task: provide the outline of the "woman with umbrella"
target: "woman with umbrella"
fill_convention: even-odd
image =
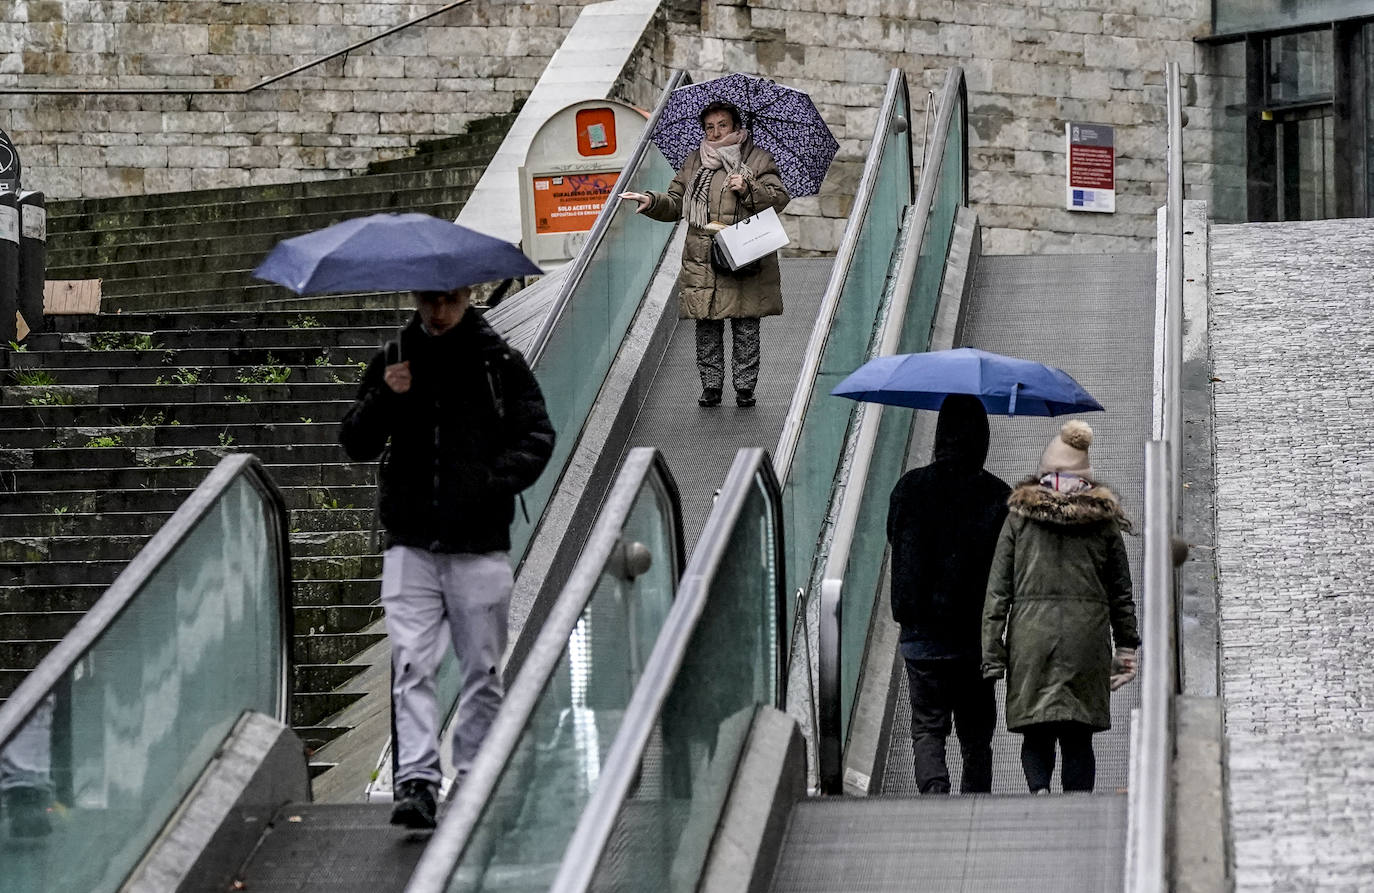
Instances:
[[[712,243],[715,231],[771,207],[779,212],[791,201],[772,154],[756,144],[742,122],[740,109],[730,102],[718,100],[705,105],[698,118],[704,135],[697,150],[689,155],[665,192],[621,193],[621,198],[638,202],[637,212],[667,223],[685,217],[689,223],[679,279],[681,317],[696,319],[696,357],[703,388],[698,404],[704,407],[719,406],[724,384],[724,320],[732,321],[732,379],[738,407],[754,406],[759,367],[760,317],[781,314],[783,309],[779,266],[776,253],[734,272],[712,263]]]

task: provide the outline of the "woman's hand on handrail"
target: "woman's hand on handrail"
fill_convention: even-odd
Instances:
[[[623,200],[634,200],[637,204],[635,213],[641,213],[648,209],[652,202],[652,198],[648,195],[641,193],[628,191],[620,193],[618,197]]]

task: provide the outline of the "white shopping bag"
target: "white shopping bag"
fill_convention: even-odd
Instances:
[[[761,212],[719,231],[714,237],[732,270],[736,270],[789,244],[789,240],[774,210],[770,207]]]

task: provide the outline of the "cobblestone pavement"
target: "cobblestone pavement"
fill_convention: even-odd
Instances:
[[[1253,224],[1212,228],[1210,330],[1213,363],[1217,483],[1217,547],[1221,618],[1221,650],[1237,891],[1374,890],[1374,585],[1374,263],[1374,219],[1292,224]]]

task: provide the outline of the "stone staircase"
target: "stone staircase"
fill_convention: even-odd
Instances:
[[[349,462],[337,442],[337,423],[351,403],[363,365],[401,321],[391,294],[297,298],[282,288],[254,282],[248,273],[278,239],[362,214],[395,209],[455,216],[510,123],[509,117],[478,124],[468,133],[346,180],[60,203],[50,208],[50,278],[102,278],[102,315],[95,317],[52,317],[16,351],[0,351],[0,697],[4,698],[95,600],[224,454],[238,450],[255,453],[281,488],[291,513],[295,620],[293,726],[313,749],[345,732],[330,718],[361,696],[347,685],[366,666],[349,662],[378,640],[380,558],[368,543],[374,494],[372,464]]]

